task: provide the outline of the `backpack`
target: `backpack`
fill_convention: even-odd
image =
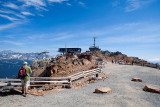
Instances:
[[[27,73],[26,75],[26,69],[23,67],[21,67],[18,73],[18,78],[22,79],[26,77]]]

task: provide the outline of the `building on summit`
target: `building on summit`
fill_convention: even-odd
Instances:
[[[97,46],[95,44],[96,38],[94,36],[94,42],[93,46],[89,47],[89,49],[91,52],[100,51],[102,50]]]

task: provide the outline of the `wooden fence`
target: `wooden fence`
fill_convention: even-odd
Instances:
[[[70,84],[70,82],[71,78],[67,77],[31,77],[30,79],[30,83],[31,85],[29,86],[42,86],[47,83],[50,83],[50,85],[66,85]],[[0,86],[21,86],[21,80],[19,79],[0,79]]]
[[[78,79],[86,77],[97,74],[101,72],[101,68],[97,68],[95,69],[94,69],[86,71],[79,72],[75,74],[71,75],[67,77],[31,77],[30,80],[31,87],[34,86],[45,86],[43,85],[48,84],[54,86],[60,85],[61,86],[70,85],[72,81],[78,80]],[[21,80],[19,79],[0,79],[0,87],[11,86],[21,86]]]
[[[101,69],[99,68],[95,68],[97,69],[94,69],[86,71],[79,72],[75,74],[69,76],[71,79],[71,81],[74,81],[78,79],[86,77],[97,74],[101,72]]]

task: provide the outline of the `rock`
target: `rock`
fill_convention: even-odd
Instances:
[[[54,74],[57,73],[58,66],[53,66],[52,70]]]
[[[67,59],[63,56],[59,57],[56,59],[60,62],[63,62]]]
[[[92,80],[97,80],[97,77],[92,77]]]
[[[39,65],[37,61],[33,61],[31,65],[32,68],[38,68],[39,66]]]
[[[65,88],[69,88],[68,89],[73,87],[70,86],[72,85],[65,85]]]
[[[43,67],[46,66],[46,62],[42,61],[39,62],[39,67]]]
[[[99,80],[103,80],[103,78],[101,77],[96,78]]]
[[[142,82],[142,79],[138,78],[132,78],[131,82],[132,81],[139,82]]]
[[[156,93],[160,93],[160,86],[159,88],[156,86],[151,85],[147,85],[142,89],[145,91]]]
[[[97,80],[97,78],[95,77],[87,77],[89,78],[88,81],[95,80]]]
[[[66,69],[73,68],[73,65],[72,64],[68,64],[64,67],[68,68]]]
[[[82,65],[83,64],[84,65],[88,65],[92,63],[86,59],[83,59]]]
[[[95,83],[97,81],[93,80],[91,80],[87,83]]]
[[[112,90],[108,87],[105,87],[101,88],[97,88],[95,89],[95,93],[110,93],[111,91]]]
[[[76,60],[75,59],[72,63],[75,65],[78,65],[78,61]]]
[[[36,91],[39,93],[42,93],[43,91],[44,90],[40,89]]]
[[[43,90],[40,89],[38,90],[34,88],[34,89],[31,90],[30,89],[29,94],[37,96],[43,96],[44,94],[43,95]]]

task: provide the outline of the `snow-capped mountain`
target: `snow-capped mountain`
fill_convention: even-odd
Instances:
[[[17,74],[21,66],[23,66],[24,61],[27,61],[29,66],[32,62],[33,61],[37,59],[49,58],[49,55],[36,53],[22,53],[16,52],[9,50],[4,50],[6,51],[1,51],[0,54],[0,78],[12,78],[16,76],[17,76]]]
[[[1,51],[0,54],[0,60],[3,59],[12,59],[27,60],[34,60],[38,59],[49,58],[49,55],[36,53],[24,53],[14,52],[10,50],[4,50],[6,51]]]

